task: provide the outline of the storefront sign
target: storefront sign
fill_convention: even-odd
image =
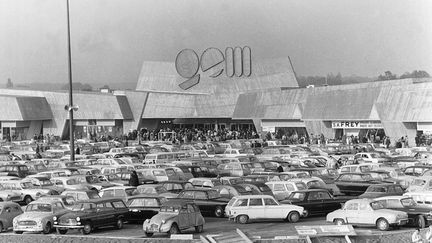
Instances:
[[[332,124],[332,128],[337,129],[382,129],[383,127],[381,123],[376,123],[360,121],[333,121]]]
[[[178,74],[187,80],[178,85],[185,91],[186,90],[198,84],[200,80],[200,74],[198,74],[200,67],[202,72],[211,71],[209,75],[210,77],[215,78],[221,75],[225,69],[227,77],[237,76],[235,77],[249,77],[252,71],[251,52],[250,47],[237,47],[233,48],[229,47],[225,49],[225,56],[218,48],[209,48],[204,51],[200,58],[194,50],[188,49],[184,49],[178,53],[175,62],[175,67]]]
[[[276,130],[275,126],[263,126],[262,129],[263,132],[270,132],[274,133]]]

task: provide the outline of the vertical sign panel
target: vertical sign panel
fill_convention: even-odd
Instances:
[[[228,77],[232,77],[234,74],[234,52],[233,48],[229,47],[225,49],[225,52],[226,74]]]
[[[242,49],[239,47],[235,47],[234,52],[234,70],[235,76],[239,77],[242,76],[243,71],[242,56]]]
[[[251,51],[250,47],[247,46],[243,48],[242,55],[243,72],[243,76],[248,77],[251,75]]]

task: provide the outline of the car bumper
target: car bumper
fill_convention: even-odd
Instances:
[[[410,219],[403,219],[399,220],[393,223],[392,225],[404,225],[408,224],[409,220]]]
[[[62,229],[81,229],[85,227],[81,225],[55,225],[52,227]]]
[[[17,231],[30,232],[39,232],[43,231],[43,230],[42,226],[38,227],[40,226],[15,226],[13,229],[13,231]]]
[[[167,224],[161,225],[157,225],[153,224],[153,225],[144,226],[143,229],[146,233],[165,233],[169,231],[170,229],[170,225],[165,225]]]

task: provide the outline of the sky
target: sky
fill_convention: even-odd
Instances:
[[[289,56],[298,75],[323,75],[340,72],[344,76],[354,75],[375,77],[389,70],[399,75],[407,71],[424,70],[432,74],[432,1],[427,0],[198,0],[70,0],[70,8],[73,82],[94,83],[110,83],[137,82],[143,61],[165,61],[174,62],[178,52],[186,47],[199,53],[211,46],[223,50],[227,47],[251,46],[253,58],[276,58]],[[67,52],[66,0],[0,0],[0,84],[5,83],[9,77],[15,83],[44,82],[59,82],[64,83],[68,82]]]

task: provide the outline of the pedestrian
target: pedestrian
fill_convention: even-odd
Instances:
[[[139,184],[138,176],[136,171],[134,171],[136,170],[132,171],[130,176],[129,183],[130,186],[135,186],[136,188]]]
[[[280,164],[277,168],[277,172],[283,172],[284,171],[282,166]]]
[[[79,155],[80,153],[80,149],[78,145],[75,152],[75,154]]]
[[[413,232],[412,237],[412,242],[415,243],[424,243],[420,233],[420,228],[418,228]]]

